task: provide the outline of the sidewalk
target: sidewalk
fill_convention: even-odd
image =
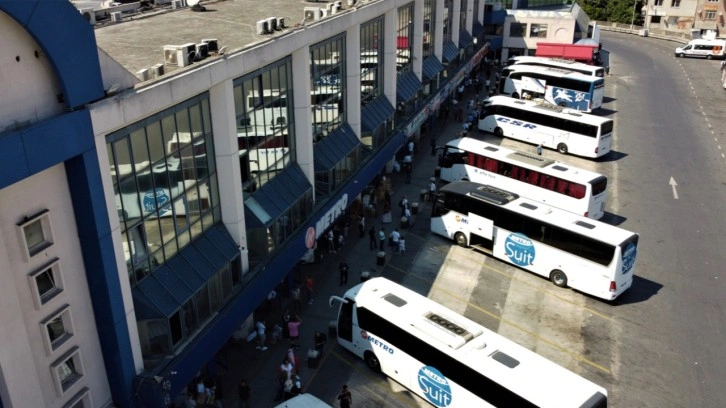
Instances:
[[[307,350],[314,348],[313,337],[316,330],[328,335],[329,323],[337,317],[337,307],[328,307],[328,298],[332,295],[341,295],[348,289],[360,283],[360,274],[365,271],[370,272],[371,277],[382,276],[398,282],[410,267],[424,243],[422,237],[428,236],[431,204],[422,200],[421,190],[426,189],[437,165],[437,157],[431,156],[431,137],[435,137],[438,147],[460,135],[462,122],[440,119],[435,127],[416,142],[410,183],[404,183],[404,172],[385,174],[391,181],[392,223],[382,224],[380,215],[374,219],[366,218],[365,232],[361,238],[356,225],[350,226],[344,247],[335,254],[326,253],[319,263],[301,265],[299,278],[303,289],[299,348],[296,352],[300,362],[299,373],[303,383],[303,390],[315,377],[319,368],[312,369],[307,366]],[[267,334],[267,351],[255,350],[256,342],[231,342],[221,349],[216,358],[217,367],[222,379],[223,396],[222,400],[224,408],[234,408],[238,406],[237,384],[245,377],[252,388],[251,406],[256,407],[273,407],[279,402],[273,402],[278,387],[277,370],[285,356],[289,345],[288,341],[284,339],[276,344],[270,344],[271,335]],[[392,254],[387,247],[385,265],[377,266],[377,250],[369,250],[369,240],[367,231],[372,225],[377,232],[383,225],[387,236],[396,227],[406,239],[406,250],[404,254]],[[411,218],[412,224],[406,229],[401,229],[401,210],[397,205],[405,193],[410,203],[418,203],[418,213]],[[289,300],[285,293],[280,306],[275,308],[264,317],[268,323],[268,330],[281,321],[283,310]],[[307,304],[304,292],[304,279],[309,273],[314,278],[314,303]],[[339,286],[338,265],[344,257],[350,268],[347,285]],[[336,339],[329,337],[318,367],[321,367],[331,350],[337,346]],[[346,380],[342,379],[340,384],[330,384],[331,392],[336,392]],[[464,93],[466,100],[474,98],[474,91],[470,89]],[[334,406],[332,399],[326,402]]]

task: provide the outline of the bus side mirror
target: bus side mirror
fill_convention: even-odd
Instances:
[[[329,307],[333,307],[333,306],[335,302],[345,303],[349,302],[347,300],[338,296],[331,296],[329,299]]]

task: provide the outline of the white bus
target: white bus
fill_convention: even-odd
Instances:
[[[567,70],[518,64],[507,67],[501,72],[500,93],[517,98],[525,98],[529,95],[534,98],[541,98],[551,104],[586,112],[590,112],[602,106],[604,95],[604,79],[589,76]]]
[[[506,137],[537,145],[541,144],[545,147],[555,149],[562,154],[571,154],[592,158],[599,158],[610,152],[612,143],[612,135],[614,124],[612,119],[578,112],[536,101],[519,100],[503,96],[493,96],[484,101],[483,108],[479,116],[478,129],[493,133],[500,137]]]
[[[461,246],[471,246],[497,258],[549,279],[557,286],[570,288],[610,301],[615,299],[632,285],[639,235],[614,226],[586,218],[523,198],[504,190],[478,183],[459,181],[442,187],[433,207],[431,219],[431,231],[453,240]]]
[[[516,56],[509,59],[509,65],[516,65],[520,64],[524,65],[557,68],[579,73],[585,75],[593,77],[604,78],[605,76],[605,68],[599,66],[591,65],[571,60],[564,59],[532,56]]]
[[[452,182],[462,180],[486,184],[505,189],[525,197],[590,218],[599,219],[603,216],[607,192],[608,180],[606,176],[537,155],[505,148],[470,138],[459,138],[448,142],[442,149],[438,164],[441,170],[440,179],[446,182]]]
[[[533,407],[550,408],[603,408],[607,406],[607,390],[578,375],[423,296],[384,278],[373,278],[350,289],[342,297],[332,296],[329,303],[340,302],[337,324],[338,343],[364,360],[371,369],[384,373],[436,407],[461,408],[508,407],[525,408]]]

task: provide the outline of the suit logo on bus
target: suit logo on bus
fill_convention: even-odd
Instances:
[[[505,254],[513,264],[524,267],[529,266],[532,264],[535,258],[535,248],[532,240],[529,239],[526,235],[519,233],[511,233],[506,239],[504,244],[505,248]]]
[[[452,398],[451,386],[450,386],[448,381],[440,371],[433,367],[429,366],[423,366],[418,373],[418,383],[424,395],[428,401],[437,407],[446,407],[451,404]]]
[[[169,195],[163,188],[158,188],[153,191],[147,191],[144,195],[143,202],[144,212],[149,213],[159,210],[159,216],[163,215],[171,210],[170,199]]]
[[[622,258],[623,265],[622,270],[622,274],[628,273],[633,267],[635,262],[637,251],[637,247],[631,241],[626,247],[623,253]]]
[[[506,123],[516,126],[520,126],[527,129],[536,129],[537,127],[536,125],[504,117],[498,117],[495,119],[499,122]]]

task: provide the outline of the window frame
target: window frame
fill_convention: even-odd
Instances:
[[[32,272],[28,275],[28,279],[36,310],[38,310],[55,298],[64,291],[64,286],[61,271],[59,259],[55,258],[48,263]],[[54,288],[42,294],[38,285],[37,278],[45,273],[47,271],[49,271],[53,280]]]
[[[72,316],[70,312],[70,306],[65,304],[40,322],[43,340],[47,355],[49,356],[74,336],[75,330]],[[59,317],[63,325],[64,333],[54,341],[50,337],[48,326]]]
[[[524,38],[526,33],[528,32],[527,28],[528,24],[516,21],[512,21],[509,25],[509,37],[512,38]],[[518,35],[514,35],[513,33],[513,29],[515,26],[519,26],[521,30]]]
[[[74,385],[78,384],[83,377],[85,372],[81,356],[80,350],[78,346],[75,346],[68,351],[50,365],[51,372],[58,396],[62,396],[72,389]],[[65,382],[62,381],[58,369],[64,365],[68,360],[73,362],[72,373]]]
[[[77,404],[81,403],[80,407],[84,408],[89,407],[93,407],[90,391],[87,387],[84,387],[70,399],[64,404],[62,408],[80,408]]]
[[[43,252],[54,244],[55,240],[51,226],[50,213],[48,209],[45,209],[33,215],[24,217],[21,221],[16,224],[21,248],[23,254],[26,261],[30,261],[35,256]],[[43,240],[39,243],[30,247],[27,240],[26,229],[37,222],[40,223]]]
[[[530,38],[547,38],[548,28],[548,23],[529,23],[528,36]],[[536,34],[534,31],[535,27],[537,30]],[[545,35],[541,35],[542,32]]]

